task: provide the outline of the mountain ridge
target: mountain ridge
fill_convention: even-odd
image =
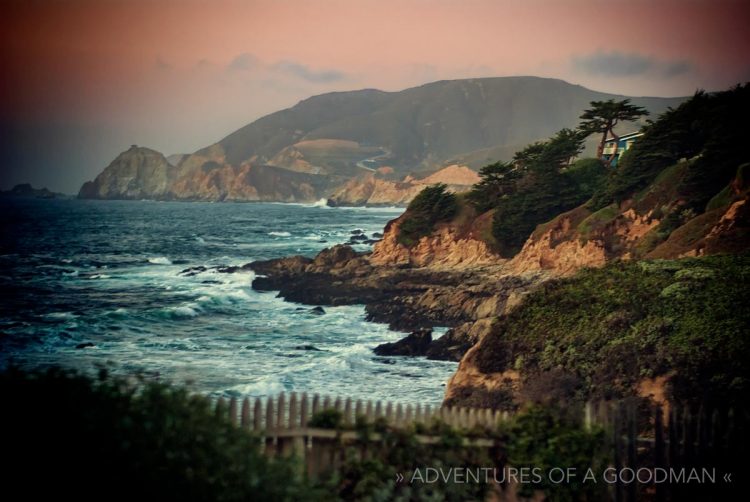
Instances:
[[[257,193],[245,186],[248,199],[232,197],[231,192],[240,193],[244,178],[238,174],[250,166],[264,165],[321,176],[314,184],[321,191],[302,190],[300,197],[322,197],[334,192],[348,181],[379,167],[391,167],[390,181],[397,181],[413,173],[425,177],[450,164],[464,164],[475,169],[511,154],[514,146],[526,144],[549,136],[561,128],[575,126],[581,109],[594,100],[626,97],[592,90],[557,79],[537,77],[494,77],[437,81],[398,91],[367,89],[327,93],[307,98],[291,107],[262,117],[240,128],[214,143],[182,157],[171,157],[177,164],[167,177],[172,184],[165,188],[142,177],[132,182],[132,167],[125,169],[121,177],[111,168],[109,176],[99,176],[78,195],[85,198],[95,193],[102,198],[130,198],[133,192],[146,198],[190,200],[252,200],[273,198],[273,193]],[[656,114],[681,102],[685,98],[633,97],[632,101]],[[168,163],[165,156],[150,167],[162,180]],[[281,173],[284,183],[295,184],[298,177]],[[222,174],[209,175],[218,168]],[[622,127],[636,128],[636,123]],[[465,163],[454,159],[468,159]]]

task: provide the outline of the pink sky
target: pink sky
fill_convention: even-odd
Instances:
[[[168,153],[193,151],[215,141],[244,124],[316,93],[371,87],[394,91],[438,79],[533,74],[559,78],[597,90],[634,95],[676,96],[690,94],[699,87],[717,91],[750,78],[750,9],[748,3],[723,0],[572,0],[430,0],[145,1],[78,1],[3,3],[2,64],[0,123],[15,145],[2,145],[16,161],[13,171],[3,172],[2,186],[27,180],[59,189],[72,191],[99,171],[118,153],[134,142]],[[57,171],[37,165],[49,161],[25,156],[18,144],[33,150],[36,142],[60,149]],[[92,145],[85,156],[80,151],[87,145]]]

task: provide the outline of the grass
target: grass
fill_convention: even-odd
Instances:
[[[593,213],[585,219],[577,226],[577,230],[580,234],[582,239],[585,241],[589,240],[595,233],[601,231],[605,226],[616,218],[620,214],[619,209],[616,204],[611,204]]]

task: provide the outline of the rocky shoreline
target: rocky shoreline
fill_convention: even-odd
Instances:
[[[368,321],[388,324],[391,329],[410,333],[421,333],[418,351],[407,339],[403,340],[401,355],[422,355],[436,359],[459,361],[465,352],[479,340],[493,318],[504,313],[518,303],[520,298],[544,280],[545,274],[533,274],[525,276],[508,275],[502,265],[490,265],[459,269],[444,269],[412,266],[407,264],[383,265],[371,263],[371,253],[359,253],[346,245],[337,245],[319,253],[315,258],[297,256],[254,262],[245,266],[258,274],[251,286],[258,291],[278,291],[278,296],[286,300],[307,305],[326,306],[364,304]],[[451,327],[445,335],[436,340],[425,341],[425,335],[432,327]],[[398,354],[398,349],[388,355]]]

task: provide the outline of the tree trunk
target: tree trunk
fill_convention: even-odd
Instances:
[[[597,148],[597,158],[601,159],[603,155],[604,145],[605,147],[606,139],[609,131],[605,131],[603,134],[602,138]]]
[[[611,164],[615,158],[618,152],[619,142],[619,136],[617,136],[613,131],[609,131],[614,140],[614,150],[613,152],[607,161],[605,161],[606,168],[610,168]]]

